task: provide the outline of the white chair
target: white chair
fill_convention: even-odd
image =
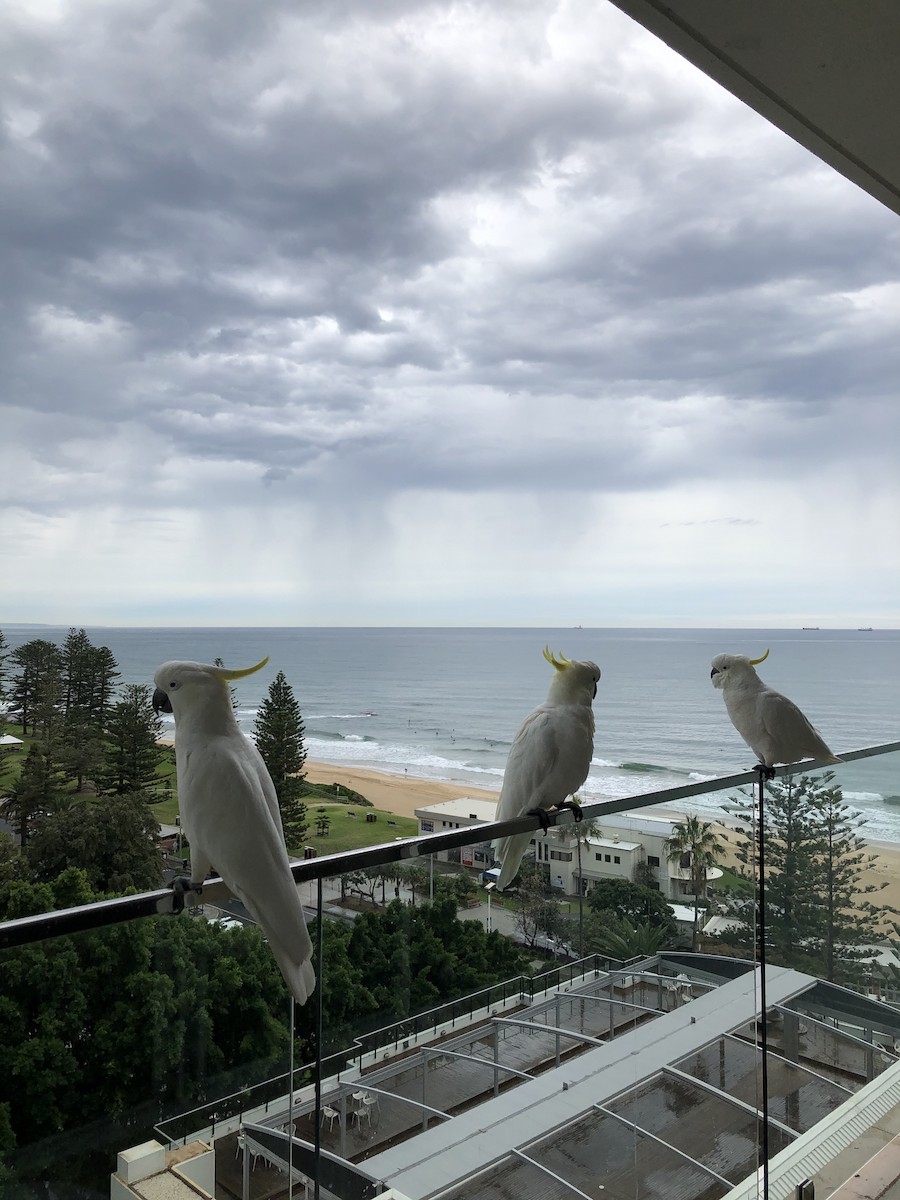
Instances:
[[[335,1119],[340,1127],[341,1122],[341,1115],[337,1110],[328,1106],[323,1106],[321,1118],[323,1122],[326,1118],[329,1123],[329,1132],[332,1132]]]
[[[352,1110],[351,1116],[356,1122],[358,1128],[361,1128],[363,1117],[371,1126],[371,1116],[370,1107],[364,1100],[360,1105]]]

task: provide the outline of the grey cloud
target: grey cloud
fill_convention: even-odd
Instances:
[[[167,450],[147,470],[158,477],[167,459],[252,464],[242,497],[308,496],[325,475],[344,478],[352,494],[380,496],[393,489],[580,490],[642,489],[748,471],[755,456],[808,471],[811,451],[827,463],[846,453],[848,430],[839,408],[868,401],[881,416],[886,383],[900,367],[896,338],[863,332],[845,303],[847,292],[897,279],[896,223],[863,196],[816,204],[819,164],[740,108],[710,116],[689,75],[628,77],[614,39],[598,47],[594,70],[556,68],[542,38],[553,4],[523,7],[494,77],[474,72],[465,57],[421,51],[409,23],[453,13],[441,4],[300,6],[285,3],[196,5],[182,12],[146,0],[76,13],[55,26],[9,22],[6,48],[23,66],[4,82],[6,111],[35,126],[30,139],[8,129],[2,144],[3,402],[54,422],[27,426],[36,461],[67,466],[61,444],[118,430]],[[525,213],[545,249],[523,243],[504,252],[477,242],[469,203],[495,206],[500,224]],[[39,314],[49,307],[100,331],[108,318],[122,325],[93,342],[40,333]],[[541,186],[548,173],[559,177],[560,211],[540,220]],[[730,122],[756,140],[757,156],[744,154],[722,131]],[[681,403],[694,394],[710,401],[706,426]],[[820,418],[812,434],[793,425],[798,408]],[[81,453],[67,457],[72,472],[86,469]],[[494,20],[491,5],[466,10]]]

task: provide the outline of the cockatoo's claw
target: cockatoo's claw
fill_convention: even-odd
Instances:
[[[757,763],[754,769],[759,773],[762,779],[769,780],[774,779],[776,775],[776,771],[774,767],[769,767],[762,763]]]
[[[185,896],[187,892],[194,891],[199,895],[202,890],[202,884],[198,885],[193,884],[188,876],[177,876],[171,881],[170,886],[174,891],[173,911],[174,915],[182,912],[185,906]]]
[[[576,823],[583,820],[583,813],[580,804],[574,800],[566,800],[561,802],[556,806],[558,810],[569,809],[573,812],[573,818]]]
[[[537,808],[528,810],[527,815],[533,816],[538,819],[541,830],[545,836],[550,826],[550,821],[547,813],[544,809]]]

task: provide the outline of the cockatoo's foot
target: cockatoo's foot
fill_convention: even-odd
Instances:
[[[185,897],[188,892],[196,892],[198,896],[202,893],[202,883],[194,885],[188,876],[177,876],[171,881],[170,886],[174,891],[173,913],[177,914],[183,911],[185,904]]]
[[[583,813],[580,804],[573,800],[566,800],[555,806],[559,812],[565,809],[571,809],[573,813],[574,821],[579,822],[583,820]]]
[[[550,822],[548,814],[544,809],[536,808],[527,811],[526,815],[535,816],[538,820],[541,829],[545,836],[550,826]]]
[[[767,766],[762,763],[757,763],[754,769],[759,773],[762,779],[767,780],[775,779],[776,773],[775,768]]]

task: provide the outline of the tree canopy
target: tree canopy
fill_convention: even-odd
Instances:
[[[817,776],[791,776],[765,783],[766,937],[770,961],[797,968],[839,983],[859,984],[863,973],[859,963],[867,946],[882,939],[892,913],[870,898],[888,884],[863,883],[864,872],[877,860],[868,850],[861,832],[865,825],[860,812],[845,804],[840,787],[833,785],[833,771]],[[727,809],[738,821],[736,855],[746,872],[754,876],[759,847],[757,796],[752,792],[740,792]],[[753,948],[754,932],[753,914],[747,903],[735,902],[730,911],[735,930],[727,938],[732,945]]]
[[[598,880],[592,887],[588,897],[589,906],[594,913],[611,913],[615,918],[626,919],[634,925],[649,923],[652,927],[663,929],[667,941],[674,937],[676,930],[674,914],[662,894],[658,891],[625,879],[610,878]]]

